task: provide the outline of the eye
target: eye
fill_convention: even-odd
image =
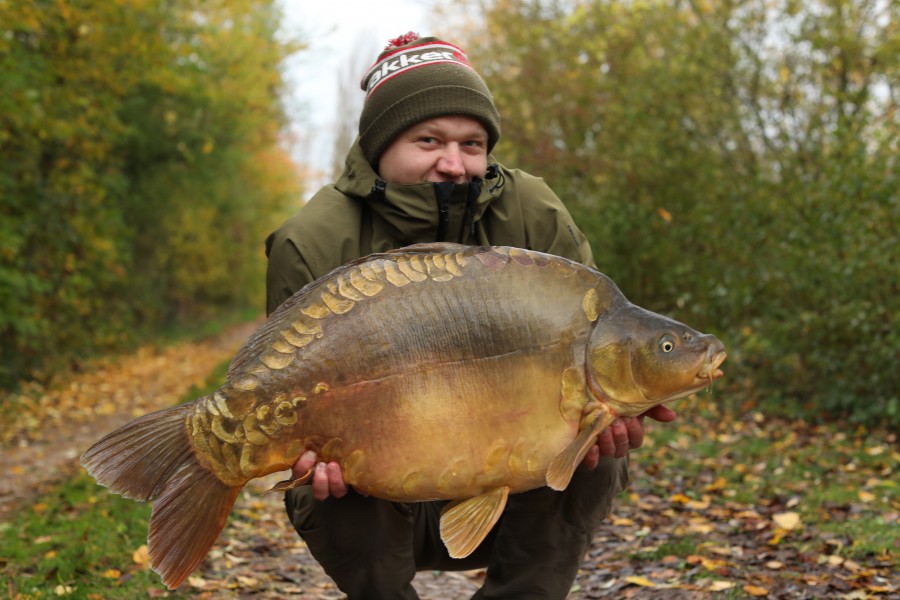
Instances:
[[[659,343],[659,347],[662,352],[667,353],[672,352],[675,348],[675,340],[671,335],[666,335],[661,338]]]

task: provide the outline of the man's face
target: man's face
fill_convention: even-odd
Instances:
[[[426,182],[443,182],[466,183],[476,176],[484,178],[487,168],[488,133],[478,120],[464,116],[449,115],[426,120],[411,127],[399,135],[383,153],[379,165],[379,174],[385,181],[402,184],[414,184]]]

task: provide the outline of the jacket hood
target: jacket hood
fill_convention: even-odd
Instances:
[[[504,177],[492,157],[488,156],[489,169],[485,180],[476,179],[467,184],[439,183],[398,184],[382,180],[366,159],[357,140],[348,153],[343,172],[335,184],[335,188],[345,195],[366,203],[374,215],[386,224],[394,238],[409,243],[440,241],[453,241],[463,243],[478,240],[477,230],[481,219],[489,205],[502,191]]]

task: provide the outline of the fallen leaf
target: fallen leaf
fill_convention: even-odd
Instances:
[[[658,584],[644,577],[638,576],[628,576],[623,578],[623,580],[638,586],[647,587],[658,587]]]
[[[701,557],[701,563],[703,567],[710,571],[717,571],[724,568],[728,566],[728,562],[724,560],[720,560],[710,559],[705,557]]]
[[[122,574],[120,570],[113,568],[111,568],[102,573],[102,577],[112,579],[118,579]]]
[[[724,477],[718,477],[714,482],[706,486],[704,489],[705,492],[718,491],[727,488],[728,482]]]
[[[718,580],[719,581],[712,581],[708,587],[709,590],[715,592],[724,591],[736,587],[734,582]]]
[[[861,501],[866,503],[874,501],[876,498],[875,494],[868,492],[864,490],[858,490],[858,496]]]
[[[143,568],[149,568],[150,564],[150,560],[148,552],[148,548],[146,544],[144,544],[134,551],[132,555],[133,562]]]
[[[742,590],[752,596],[768,596],[770,591],[766,588],[749,584],[742,586]]]
[[[845,560],[843,563],[843,567],[848,570],[855,573],[861,571],[862,567],[854,561],[850,560]]]
[[[777,513],[773,515],[772,519],[776,524],[780,528],[788,531],[792,531],[800,526],[800,515],[796,512],[784,512],[782,513]]]

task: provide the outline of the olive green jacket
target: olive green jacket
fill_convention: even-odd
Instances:
[[[382,181],[363,156],[357,143],[348,154],[344,172],[335,184],[324,187],[298,212],[267,238],[267,310],[268,314],[306,284],[347,262],[371,254],[422,242],[451,241],[474,245],[509,245],[555,254],[593,266],[593,259],[587,239],[576,226],[564,205],[542,180],[521,171],[493,164],[484,182],[461,186],[428,183],[401,185]],[[446,211],[443,225],[439,197],[444,197]]]
[[[442,184],[400,185],[381,181],[355,144],[348,155],[344,172],[335,184],[324,187],[298,212],[267,238],[267,313],[271,312],[303,286],[345,263],[369,254],[423,242],[450,241],[481,245],[510,245],[554,254],[595,266],[589,244],[560,200],[542,180],[521,171],[493,165],[482,185],[450,186],[452,193],[445,197]],[[602,458],[596,476],[607,484],[572,493],[573,512],[580,514],[592,506],[602,507],[605,516],[615,495],[624,488],[628,480],[626,459]],[[446,218],[442,225],[440,196],[445,198]]]

